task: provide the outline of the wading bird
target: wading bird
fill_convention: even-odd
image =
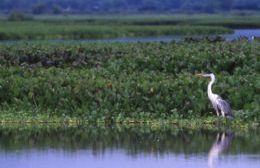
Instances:
[[[211,74],[195,74],[198,76],[206,77],[210,77],[211,79],[211,80],[208,85],[207,91],[209,100],[210,100],[212,104],[214,109],[215,109],[217,116],[223,115],[221,116],[226,117],[231,119],[235,116],[233,116],[231,108],[228,102],[221,98],[219,95],[212,93],[212,85],[215,81],[215,76],[212,72]]]

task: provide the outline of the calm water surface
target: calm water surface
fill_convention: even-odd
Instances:
[[[118,168],[128,168],[132,167],[139,168],[175,168],[183,167],[188,168],[209,168],[213,167],[230,168],[260,168],[260,129],[253,130],[248,132],[235,132],[231,130],[221,131],[194,130],[180,129],[172,126],[156,128],[143,126],[119,127],[114,126],[110,127],[78,126],[80,127],[54,127],[50,126],[38,127],[18,126],[20,127],[0,127],[0,158],[1,168],[18,168],[22,167],[29,168],[55,168],[60,167],[65,168],[74,167],[81,168],[85,167],[100,168],[105,168],[109,167]]]

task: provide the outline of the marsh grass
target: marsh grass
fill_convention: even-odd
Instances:
[[[3,22],[2,20],[0,30],[0,40],[6,40],[45,39],[84,39],[122,37],[152,36],[169,35],[202,35],[230,33],[232,31],[226,28],[221,27],[199,26],[198,25],[194,26],[182,26],[160,25],[156,26],[148,25],[144,26],[138,25],[101,25],[92,24],[81,22],[31,22]]]
[[[83,119],[78,117],[58,116],[52,116],[41,114],[32,115],[26,112],[19,111],[21,112],[12,113],[6,112],[0,114],[0,128],[13,128],[17,126],[21,127],[21,126],[30,128],[31,127],[45,128],[46,127],[54,128],[69,127],[83,127],[94,126],[99,128],[102,127],[129,127],[135,127],[146,128],[159,129],[167,127],[170,127],[178,129],[186,129],[195,130],[202,129],[216,131],[222,131],[231,130],[241,132],[246,132],[252,129],[258,128],[259,124],[258,122],[245,122],[244,120],[237,118],[233,120],[229,120],[221,117],[220,118],[214,117],[203,117],[191,119],[137,119],[131,118],[113,121],[101,119],[93,120],[87,119]]]
[[[174,35],[202,35],[217,34],[232,33],[231,28],[260,28],[260,17],[255,15],[251,16],[235,16],[229,15],[225,16],[221,15],[178,15],[174,16],[168,15],[140,15],[118,16],[75,16],[34,16],[34,21],[7,21],[0,17],[0,40],[50,39],[91,39],[121,37],[151,36]]]
[[[63,16],[61,15],[45,15],[35,16],[35,20],[43,21],[48,22],[55,22],[59,21],[64,22],[68,21],[71,22],[83,22],[91,24],[95,24],[102,25],[102,24],[109,25],[109,24],[114,25],[118,24],[118,25],[122,24],[133,25],[180,25],[184,24],[189,25],[201,25],[199,24],[208,25],[214,25],[230,27],[234,28],[251,27],[255,28],[260,27],[259,23],[260,17],[259,15],[248,15],[244,16],[232,15],[204,15],[206,14],[196,15],[154,15],[151,14],[147,15],[124,15],[120,16],[116,15],[100,16],[74,15]]]

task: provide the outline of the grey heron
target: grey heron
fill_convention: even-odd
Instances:
[[[211,79],[211,80],[208,85],[207,92],[208,93],[208,97],[212,104],[214,109],[215,109],[217,116],[223,115],[221,116],[226,117],[232,119],[234,117],[230,106],[228,102],[223,99],[218,95],[213,93],[212,90],[212,86],[215,81],[215,75],[212,73],[208,74],[195,74],[198,76],[206,77],[210,77]]]

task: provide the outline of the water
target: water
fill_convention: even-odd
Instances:
[[[223,35],[226,40],[234,40],[241,37],[245,37],[249,39],[253,38],[251,37],[253,36],[259,38],[260,36],[260,29],[234,29],[234,33],[232,34]]]
[[[219,168],[234,168],[232,167],[240,168],[244,167],[255,168],[259,168],[260,164],[260,129],[253,130],[248,132],[232,131],[233,130],[219,131],[195,130],[181,129],[173,126],[161,127],[136,126],[120,127],[116,126],[108,127],[81,126],[77,127],[29,126],[19,126],[15,127],[0,127],[0,158],[1,168],[16,168],[20,167],[33,168],[55,168],[60,167],[65,168],[74,167],[81,168],[85,167],[98,168],[104,168],[108,167],[119,168],[123,167],[126,168],[142,168],[146,167],[151,168],[170,168],[174,167],[178,168],[182,167],[189,168]]]
[[[170,42],[174,41],[178,42],[183,40],[185,36],[157,36],[155,37],[122,37],[118,38],[98,39],[93,39],[73,40],[28,40],[24,41],[16,40],[8,40],[0,41],[0,44],[14,44],[19,42],[38,43],[44,42],[53,43],[112,43],[116,42],[121,43],[127,43],[146,42]],[[222,37],[228,41],[238,39],[242,37],[247,37],[245,38],[251,39],[252,35],[258,38],[260,37],[260,29],[234,29],[234,33],[232,34],[225,34],[221,35]]]

